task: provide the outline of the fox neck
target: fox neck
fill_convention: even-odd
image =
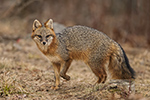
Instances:
[[[50,45],[46,46],[43,45],[39,43],[36,43],[41,52],[46,55],[54,55],[57,48],[58,43],[57,42],[56,37],[54,37]]]

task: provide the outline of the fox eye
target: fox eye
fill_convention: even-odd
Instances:
[[[42,36],[40,35],[36,35],[40,38],[42,38]]]
[[[50,35],[47,35],[46,38],[50,37]]]
[[[49,35],[47,35],[46,38],[53,37],[55,36],[51,34]]]

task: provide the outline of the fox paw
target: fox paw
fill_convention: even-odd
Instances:
[[[66,75],[65,79],[68,81],[70,80],[70,76]]]
[[[69,81],[70,80],[70,76],[61,74],[60,76],[66,80]]]

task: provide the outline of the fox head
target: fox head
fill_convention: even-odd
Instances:
[[[50,45],[53,41],[53,40],[55,37],[56,36],[54,31],[53,28],[53,21],[54,20],[50,19],[43,24],[41,23],[36,19],[35,19],[33,23],[33,31],[31,36],[32,38],[40,49],[42,50],[46,50]]]

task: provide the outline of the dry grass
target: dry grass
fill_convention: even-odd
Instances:
[[[137,100],[143,98],[150,98],[150,88],[146,88],[150,86],[150,78],[149,80],[150,72],[150,52],[148,49],[130,48],[128,46],[124,45],[125,50],[129,58],[131,65],[137,73],[137,78],[134,83],[135,87],[135,93],[130,93],[129,88],[124,88],[124,86],[119,84],[117,86],[113,84],[109,85],[109,83],[103,85],[101,84],[97,85],[93,85],[97,79],[91,71],[86,65],[79,61],[74,61],[69,69],[68,73],[71,77],[71,81],[65,81],[61,78],[61,85],[60,90],[54,91],[49,88],[54,84],[54,73],[51,65],[48,61],[40,52],[35,45],[31,39],[26,37],[27,38],[22,38],[18,40],[7,40],[3,39],[3,42],[0,42],[0,57],[1,55],[0,62],[0,98],[3,99],[40,99],[59,100],[59,99],[63,100],[67,100],[74,99],[72,100],[83,99],[81,100],[87,99],[91,100],[108,99],[124,99]]]

